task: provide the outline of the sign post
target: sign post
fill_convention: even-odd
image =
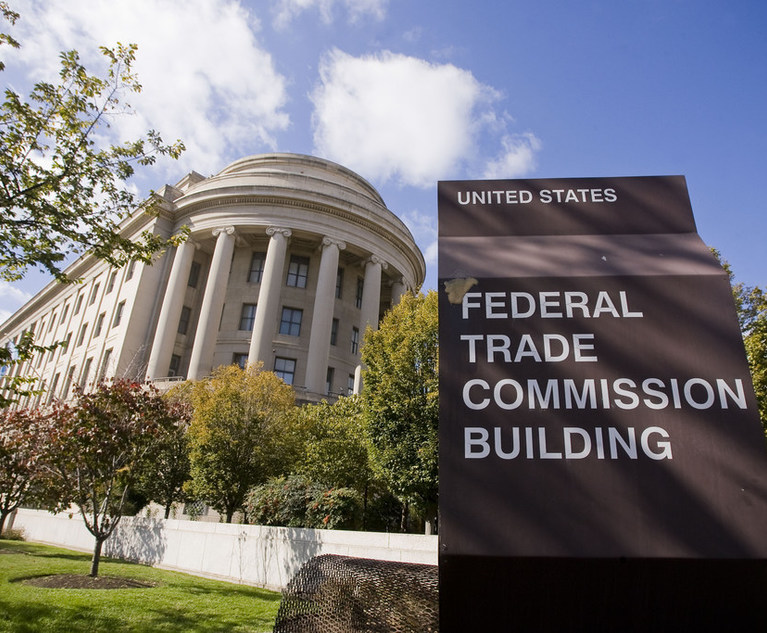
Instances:
[[[440,601],[442,632],[525,630],[579,631],[729,629],[767,614],[767,452],[727,277],[697,233],[683,176],[626,178],[439,182],[440,372]]]

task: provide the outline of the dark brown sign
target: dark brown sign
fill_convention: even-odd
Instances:
[[[697,235],[684,179],[677,177],[445,182],[439,184],[440,372],[440,552],[443,631],[462,631],[479,617],[488,630],[503,630],[511,600],[501,596],[512,589],[529,604],[552,604],[551,589],[566,572],[581,606],[596,598],[606,583],[645,593],[644,603],[619,604],[615,618],[653,610],[651,595],[678,596],[670,605],[684,603],[678,584],[711,577],[711,593],[728,596],[743,568],[700,567],[700,561],[763,561],[767,558],[767,453],[727,277]],[[454,606],[466,593],[497,597],[472,616]],[[576,630],[616,630],[614,621],[603,629],[590,625]],[[642,577],[656,589],[633,586]],[[512,579],[524,570],[525,584]]]

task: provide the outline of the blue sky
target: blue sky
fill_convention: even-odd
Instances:
[[[139,45],[136,69],[145,89],[131,100],[136,113],[113,122],[114,140],[132,138],[154,127],[169,141],[181,137],[189,148],[180,161],[159,163],[133,183],[140,194],[178,180],[191,169],[210,176],[240,156],[271,151],[305,152],[337,161],[366,177],[410,228],[428,260],[425,288],[436,288],[436,181],[443,179],[615,176],[685,174],[700,235],[731,262],[737,279],[751,285],[767,286],[764,247],[767,237],[766,191],[767,3],[760,0],[623,0],[575,1],[335,0],[10,0],[23,17],[11,31],[23,44],[21,52],[1,51],[7,67],[1,81],[23,92],[32,80],[56,75],[58,51],[77,48],[88,67],[98,68],[97,46],[132,41]],[[0,322],[49,280],[33,272],[19,284],[0,283]]]

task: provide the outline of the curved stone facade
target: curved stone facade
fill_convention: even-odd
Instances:
[[[36,370],[48,390],[65,398],[75,381],[85,384],[100,376],[125,375],[157,381],[201,378],[222,364],[259,362],[294,385],[299,397],[310,401],[359,389],[359,350],[366,326],[376,327],[381,316],[405,291],[418,288],[426,275],[423,257],[405,225],[388,209],[375,189],[357,174],[335,163],[310,156],[274,153],[242,158],[208,179],[192,172],[175,185],[161,188],[161,213],[156,217],[138,215],[125,224],[128,235],[150,229],[167,237],[187,226],[190,239],[149,266],[138,264],[116,272],[92,258],[81,258],[70,269],[85,282],[77,287],[50,284],[10,319],[2,328],[10,340],[34,324],[43,335],[36,340],[43,343],[70,338],[68,349],[54,352],[49,360],[35,360],[16,371]]]

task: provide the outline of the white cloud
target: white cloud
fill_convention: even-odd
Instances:
[[[31,294],[24,291],[17,286],[4,281],[0,281],[0,303],[3,307],[0,310],[0,324],[4,323],[13,313],[31,298]]]
[[[142,93],[129,95],[129,101],[136,111],[134,115],[117,117],[112,125],[122,140],[137,137],[149,129],[158,129],[166,141],[183,140],[188,148],[180,162],[167,165],[168,173],[176,177],[191,168],[204,173],[216,172],[240,153],[276,149],[275,134],[289,126],[285,80],[276,70],[271,56],[259,44],[255,35],[259,28],[258,20],[235,0],[187,0],[182,7],[173,0],[68,0],[57,2],[28,2],[18,4],[21,17],[14,32],[23,45],[18,57],[29,65],[29,74],[37,79],[44,73],[50,76],[58,70],[58,51],[76,48],[88,68],[95,68],[100,64],[99,45],[113,46],[116,42],[139,44],[135,68],[143,87]]]
[[[535,154],[543,147],[541,142],[532,132],[519,135],[505,136],[502,140],[503,149],[499,156],[487,164],[482,178],[489,179],[508,179],[522,176],[535,165]]]
[[[322,21],[326,24],[333,23],[335,8],[339,6],[348,13],[348,22],[356,23],[366,16],[370,16],[377,20],[383,20],[389,0],[276,0],[273,8],[274,26],[279,29],[287,27],[294,18],[308,10],[315,9],[319,11]]]
[[[495,113],[492,105],[501,98],[496,90],[479,82],[470,72],[449,64],[433,64],[421,59],[387,52],[357,58],[336,49],[324,56],[320,66],[320,82],[311,96],[314,106],[314,143],[317,152],[348,166],[377,181],[396,180],[399,184],[427,187],[442,178],[456,177],[456,170],[482,171],[476,167],[483,134],[491,131],[494,139],[502,139],[507,122]],[[503,150],[506,159],[515,152],[513,142]],[[522,153],[516,149],[520,167],[524,162]],[[536,149],[529,142],[530,158]]]

